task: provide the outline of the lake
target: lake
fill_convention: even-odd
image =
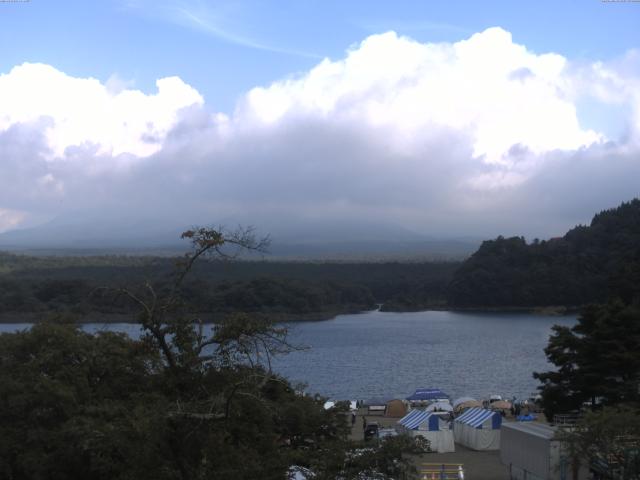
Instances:
[[[481,399],[493,393],[527,399],[539,383],[532,378],[532,371],[543,371],[550,368],[543,351],[554,324],[573,325],[576,321],[576,316],[554,317],[528,314],[462,313],[439,311],[413,313],[368,312],[354,315],[341,315],[330,321],[290,324],[292,342],[310,346],[307,351],[292,353],[276,362],[276,369],[292,380],[304,380],[309,384],[308,390],[336,399],[404,398],[420,387],[439,387],[454,398],[467,395]]]
[[[575,316],[553,317],[531,314],[497,313],[466,313],[439,311],[396,313],[376,311],[350,315],[341,315],[331,320],[315,322],[288,323],[291,343],[309,348],[278,358],[274,364],[276,370],[293,381],[305,382],[308,386],[307,391],[335,399],[404,398],[420,387],[439,387],[454,398],[468,395],[480,399],[496,393],[509,397],[527,398],[538,386],[532,375],[532,371],[543,371],[550,368],[543,351],[554,324],[573,325],[576,321]],[[139,326],[130,324],[87,324],[83,328],[89,331],[112,329],[126,332],[133,337],[139,336]],[[1,324],[0,332],[24,329],[25,324]]]

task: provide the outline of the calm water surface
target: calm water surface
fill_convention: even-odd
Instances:
[[[291,343],[310,347],[279,358],[273,368],[293,381],[307,383],[308,391],[336,399],[405,398],[418,387],[439,387],[455,398],[463,395],[484,398],[493,393],[525,398],[535,391],[537,383],[532,377],[532,371],[543,371],[549,368],[543,351],[554,324],[573,325],[576,317],[554,317],[526,314],[490,314],[429,311],[413,313],[370,312],[352,315],[341,315],[332,320],[319,322],[289,323]],[[139,326],[130,324],[87,324],[83,328],[88,331],[104,329],[123,331],[136,338],[140,333]],[[24,324],[2,324],[0,332],[13,331],[25,328]]]
[[[539,385],[532,377],[532,371],[544,371],[550,367],[543,352],[554,324],[574,325],[576,317],[553,317],[525,314],[488,314],[429,311],[413,313],[368,312],[363,314],[339,316],[330,321],[289,325],[293,342],[310,346],[308,350],[290,354],[277,362],[277,369],[291,380],[305,381],[309,386],[308,390],[336,399],[404,398],[420,387],[439,387],[454,398],[467,395],[477,398],[485,398],[494,393],[526,399]]]

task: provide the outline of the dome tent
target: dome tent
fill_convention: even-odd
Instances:
[[[452,403],[453,407],[456,408],[461,404],[468,402],[473,402],[477,401],[475,398],[467,396],[463,396],[454,400]]]
[[[454,452],[455,450],[453,434],[447,423],[441,420],[437,415],[423,410],[415,409],[410,412],[404,417],[397,422],[397,430],[401,433],[416,437],[421,436],[430,441],[431,450],[441,453]]]
[[[510,402],[502,400],[503,401],[498,401],[490,403],[489,408],[493,410],[505,411],[505,412],[510,410],[512,408],[512,404]]]
[[[502,417],[499,412],[489,410],[480,408],[471,408],[455,419],[453,427],[454,431],[454,437],[456,442],[474,450],[498,450],[500,447],[500,430],[502,421]]]
[[[471,397],[462,397],[455,400],[454,399],[453,406],[455,413],[460,413],[470,408],[475,407],[480,407],[483,405],[479,401]]]
[[[404,417],[407,413],[407,407],[403,401],[399,399],[394,399],[386,402],[385,415],[387,417],[392,417],[399,418]]]

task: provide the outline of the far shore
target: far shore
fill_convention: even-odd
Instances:
[[[0,324],[33,324],[48,321],[67,323],[90,324],[94,323],[113,324],[137,324],[136,314],[97,313],[81,314],[50,312],[20,312],[16,313],[0,313]],[[279,313],[271,314],[249,312],[248,315],[268,319],[275,323],[294,322],[320,321],[331,320],[339,315],[363,313],[365,311],[344,311],[338,312],[332,311],[330,312],[317,312],[302,314]],[[188,315],[195,320],[199,318],[205,324],[217,324],[227,316],[233,314],[209,313],[193,313]]]
[[[65,321],[69,323],[88,324],[95,323],[114,324],[118,323],[127,324],[137,324],[136,314],[94,312],[86,314],[80,314],[65,312],[6,312],[0,314],[0,324],[33,324],[45,321]],[[560,316],[578,314],[582,307],[551,306],[545,307],[452,307],[443,305],[431,306],[423,306],[414,309],[410,308],[386,310],[382,304],[381,312],[388,313],[413,313],[425,311],[446,311],[464,313],[511,313],[532,314],[548,316]],[[352,310],[315,312],[302,314],[298,313],[277,313],[249,312],[248,314],[268,319],[276,323],[324,321],[333,319],[340,315],[364,313],[377,310]],[[223,320],[230,313],[195,313],[191,315],[195,318],[199,318],[206,324],[215,324]]]

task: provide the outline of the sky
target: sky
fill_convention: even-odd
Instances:
[[[280,233],[325,226],[335,239],[346,225],[440,237],[516,235],[545,238],[560,235],[576,224],[588,222],[594,213],[640,195],[640,3],[596,0],[519,2],[351,1],[306,0],[252,1],[119,0],[96,2],[31,0],[24,2],[0,2],[0,232],[45,223],[144,219],[169,225],[248,223]]]

